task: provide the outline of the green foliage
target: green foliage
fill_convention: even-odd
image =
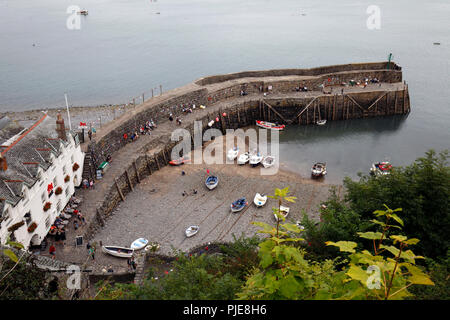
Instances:
[[[31,264],[27,264],[25,260],[18,263],[8,259],[0,260],[0,279],[4,279],[0,283],[0,300],[26,300],[49,299],[53,298],[53,295],[50,291],[46,282],[46,272],[37,268]]]
[[[447,150],[438,155],[431,149],[425,156],[416,160],[412,165],[405,167],[394,167],[390,174],[374,178],[367,175],[361,177],[360,181],[356,182],[348,178],[343,181],[347,190],[346,199],[350,204],[350,208],[364,219],[369,219],[374,211],[381,207],[384,203],[388,203],[391,207],[403,208],[408,214],[402,217],[405,224],[403,231],[408,235],[414,235],[421,239],[416,250],[420,253],[434,259],[445,256],[449,243],[450,217],[450,170],[448,164],[449,155]],[[379,223],[373,220],[374,223]]]
[[[346,241],[334,242],[329,241],[325,244],[332,246],[339,247],[340,251],[351,252],[349,267],[346,273],[348,277],[345,282],[345,286],[359,284],[350,297],[358,299],[366,298],[371,299],[403,299],[413,295],[406,289],[412,285],[434,285],[428,275],[415,265],[417,259],[425,259],[421,256],[417,256],[408,248],[413,245],[417,244],[419,240],[415,238],[409,239],[405,236],[401,235],[390,235],[388,238],[388,231],[395,225],[390,225],[392,220],[403,226],[403,220],[396,214],[403,209],[397,209],[393,210],[385,206],[387,210],[377,210],[372,213],[383,220],[378,223],[381,232],[362,232],[358,233],[361,238],[368,240],[373,244],[373,254],[367,250],[359,251],[353,250],[358,244]],[[387,241],[392,242],[386,246]]]
[[[266,234],[267,238],[260,243],[259,257],[260,261],[259,266],[252,271],[238,296],[239,299],[263,299],[267,300],[282,299],[303,299],[328,298],[335,294],[334,289],[340,287],[334,284],[343,279],[343,274],[338,275],[334,270],[334,262],[330,260],[321,263],[308,261],[304,257],[305,251],[293,245],[304,239],[292,236],[301,232],[300,228],[294,224],[280,224],[280,220],[284,220],[284,216],[280,215],[275,227],[261,222],[254,222],[254,224],[261,227],[260,233]],[[287,196],[289,189],[276,189],[273,198],[279,200],[277,205],[281,206],[283,200],[289,199],[288,201],[293,202],[295,198]]]
[[[344,257],[348,254],[340,254],[336,248],[330,247],[325,245],[325,241],[352,241],[358,243],[358,247],[363,247],[364,244],[358,236],[357,232],[366,230],[374,224],[359,217],[361,216],[338,199],[335,188],[333,186],[329,199],[324,203],[325,207],[320,208],[321,221],[318,223],[311,219],[304,213],[301,223],[305,228],[305,238],[308,243],[308,251],[307,256],[315,260],[320,261],[334,258],[338,256]]]
[[[160,275],[152,269],[148,274],[148,278],[144,280],[144,284],[140,287],[133,284],[119,284],[113,285],[105,283],[97,283],[98,291],[102,290],[95,299],[118,299],[173,300],[227,300],[234,299],[237,293],[241,288],[248,273],[256,264],[258,260],[256,250],[259,240],[255,237],[247,238],[240,237],[228,246],[223,246],[221,255],[210,255],[206,254],[189,256],[179,254],[173,264],[172,271],[165,270],[169,273]]]
[[[450,250],[448,250],[446,259],[436,261],[427,258],[427,266],[428,272],[432,281],[436,284],[433,286],[419,286],[411,287],[410,292],[415,296],[410,299],[427,300],[450,300]]]

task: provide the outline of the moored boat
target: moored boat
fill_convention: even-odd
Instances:
[[[128,258],[132,257],[134,250],[130,248],[121,247],[115,246],[102,246],[102,250],[103,252],[117,257],[124,258]]]
[[[198,233],[199,229],[199,226],[190,226],[186,229],[185,233],[186,237],[191,237]]]
[[[274,157],[269,155],[269,156],[264,157],[262,161],[262,163],[264,167],[264,168],[268,168],[273,166],[275,162],[275,158]]]
[[[229,150],[227,154],[227,158],[231,161],[232,161],[237,158],[239,151],[239,147],[233,147],[233,148]]]
[[[169,161],[169,164],[173,166],[177,166],[182,165],[186,163],[190,162],[190,159],[186,158],[187,157],[183,157],[181,158]]]
[[[208,189],[211,190],[217,187],[219,180],[217,176],[216,176],[211,175],[207,177],[205,181],[205,184]]]
[[[231,204],[231,210],[233,213],[241,211],[248,203],[246,200],[246,198],[245,197],[237,200]]]
[[[373,163],[371,169],[370,168],[370,173],[373,175],[385,175],[389,174],[391,169],[392,169],[392,165],[389,162],[385,161],[383,162],[379,162]]]
[[[142,249],[146,247],[149,241],[147,239],[143,238],[138,238],[140,239],[136,239],[131,245],[130,248],[134,250],[138,250]]]
[[[326,167],[326,163],[322,163],[318,162],[319,163],[315,163],[311,169],[311,176],[317,178],[325,176],[327,174]]]
[[[264,121],[256,120],[256,125],[263,128],[272,130],[276,130],[279,131],[284,130],[285,126],[286,125],[280,125],[273,123]]]
[[[249,161],[250,155],[249,157],[249,152],[245,152],[245,153],[239,155],[237,162],[237,163],[241,165],[245,164]]]
[[[264,206],[267,201],[268,196],[263,194],[257,193],[256,194],[254,199],[254,203],[257,207],[261,207]]]
[[[279,211],[280,209],[280,214],[286,219],[289,213],[290,209],[289,207],[281,206],[280,205]],[[277,219],[277,222],[279,218],[278,217],[275,213],[274,216],[276,221]]]
[[[325,125],[327,121],[328,120],[319,120],[315,123],[318,125]]]
[[[78,14],[83,15],[88,15],[88,11],[86,10],[80,10],[78,13]]]

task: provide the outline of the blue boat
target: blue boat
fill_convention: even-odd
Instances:
[[[213,176],[211,175],[206,178],[205,184],[207,188],[211,190],[217,187],[219,180],[217,176]]]
[[[231,204],[231,210],[233,213],[241,211],[248,203],[246,200],[246,198],[240,198]]]

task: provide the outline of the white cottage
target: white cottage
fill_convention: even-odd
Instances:
[[[23,244],[27,248],[31,245],[39,245],[49,231],[56,218],[62,211],[74,193],[76,187],[81,185],[84,157],[77,134],[71,131],[66,131],[63,120],[60,114],[56,120],[45,114],[42,118],[29,128],[24,128],[17,133],[18,128],[11,128],[10,122],[0,119],[0,184],[0,243],[4,245],[8,237]],[[12,137],[8,137],[8,133],[12,133]]]

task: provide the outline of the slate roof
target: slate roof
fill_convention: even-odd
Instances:
[[[7,163],[8,167],[6,171],[0,171],[0,218],[6,201],[14,206],[21,200],[23,185],[31,187],[40,179],[37,175],[38,168],[42,168],[45,172],[52,164],[51,153],[57,158],[60,154],[61,142],[64,146],[68,146],[68,142],[58,138],[56,130],[56,119],[52,118],[46,114],[35,124],[26,130],[17,127],[8,122],[4,118],[0,119],[0,139],[2,147],[0,150]],[[13,132],[17,135],[12,143],[12,138]],[[9,146],[3,146],[9,139]],[[68,133],[74,135],[74,131]],[[18,135],[21,131],[25,131]]]

